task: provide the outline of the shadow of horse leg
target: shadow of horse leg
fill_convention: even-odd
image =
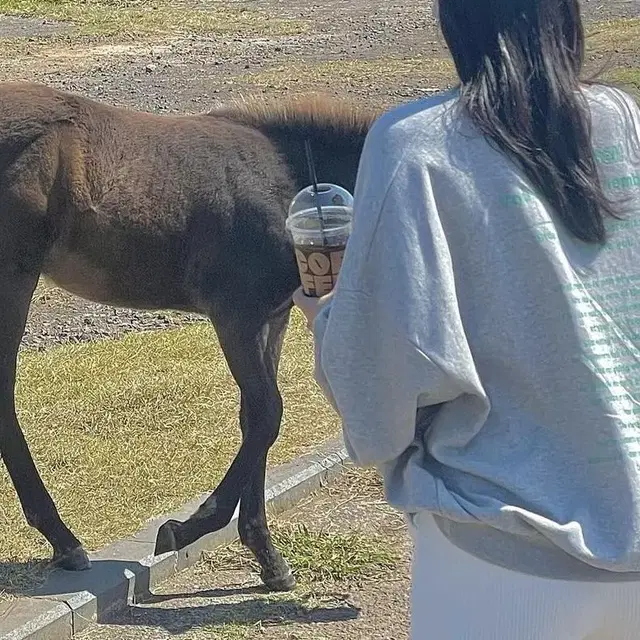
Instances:
[[[220,529],[229,523],[242,496],[251,484],[253,476],[258,472],[262,475],[262,502],[264,502],[264,470],[268,451],[278,435],[282,414],[282,400],[278,389],[273,365],[266,356],[269,334],[269,325],[266,319],[257,322],[235,316],[232,320],[217,320],[216,327],[219,340],[233,376],[241,391],[243,439],[240,449],[223,479],[215,490],[186,522],[170,520],[160,527],[156,541],[155,553],[159,554],[184,548],[206,534]],[[271,572],[283,573],[282,567],[273,566]],[[261,507],[258,503],[249,509],[249,513]],[[266,529],[266,516],[263,523]]]
[[[41,533],[53,547],[54,553],[53,559],[57,566],[70,570],[88,569],[90,565],[88,557],[78,540],[61,520],[55,505],[40,477],[17,419],[14,394],[17,354],[27,318],[30,301],[38,279],[37,274],[26,274],[4,267],[0,271],[0,452],[21,503],[27,522]]]
[[[290,590],[295,587],[296,581],[287,563],[272,543],[267,522],[265,503],[265,481],[267,458],[266,453],[256,464],[249,483],[245,488],[241,498],[238,525],[239,535],[243,544],[252,551],[261,567],[261,579],[271,590],[282,591]],[[285,334],[289,319],[290,310],[289,309],[270,322],[264,360],[272,379],[277,380],[278,368]],[[247,422],[244,403],[241,413],[241,425],[244,437],[251,427]]]

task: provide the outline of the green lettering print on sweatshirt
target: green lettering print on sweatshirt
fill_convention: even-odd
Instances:
[[[602,433],[598,456],[588,460],[592,464],[606,462],[626,456],[640,462],[640,273],[604,277],[584,277],[564,286],[565,292],[573,302],[574,320],[582,334],[583,350],[579,358],[594,374],[596,397],[618,424],[619,436],[614,438]]]

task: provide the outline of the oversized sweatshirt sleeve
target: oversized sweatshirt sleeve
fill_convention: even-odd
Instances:
[[[431,188],[429,170],[418,160],[401,155],[396,161],[379,136],[365,146],[355,193],[354,226],[333,300],[319,313],[314,326],[316,345],[316,378],[343,419],[344,437],[350,456],[357,465],[376,465],[395,460],[414,442],[417,407],[447,402],[465,392],[466,381],[475,371],[460,317],[450,253]]]

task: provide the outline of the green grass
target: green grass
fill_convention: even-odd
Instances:
[[[264,34],[279,35],[303,33],[308,26],[304,21],[273,18],[259,11],[222,5],[207,9],[195,7],[183,2],[173,2],[169,0],[0,0],[0,13],[28,17],[45,18],[73,24],[77,35],[92,36],[128,36],[135,37],[190,34],[225,33]]]
[[[385,540],[376,536],[366,535],[358,531],[340,532],[315,531],[299,523],[275,523],[271,528],[273,542],[289,563],[302,589],[317,588],[320,584],[358,582],[379,577],[386,570],[393,567],[398,555],[391,550]],[[238,570],[250,567],[258,570],[258,566],[246,550],[236,542],[225,549],[205,554],[205,563],[213,570]]]
[[[59,347],[42,353],[26,352],[21,353],[17,394],[18,409],[23,428],[45,482],[57,502],[63,518],[91,550],[138,530],[148,518],[167,512],[215,486],[225,472],[241,441],[237,418],[239,396],[211,327],[204,323],[177,330],[130,335],[120,340]],[[280,463],[308,450],[339,431],[339,421],[312,380],[312,343],[298,314],[287,336],[280,378],[286,408],[281,435],[270,456],[270,464]],[[51,551],[39,534],[26,525],[4,466],[0,466],[0,557],[6,561],[47,557]],[[15,571],[4,578],[17,580]]]
[[[627,68],[615,68],[608,71],[602,76],[604,80],[610,82],[619,87],[626,90],[635,95],[636,98],[640,100],[640,68],[634,67],[629,67]]]
[[[330,533],[322,531],[312,531],[302,524],[291,524],[287,526],[282,525],[274,529],[273,537],[276,545],[290,562],[293,570],[302,584],[310,586],[324,582],[349,582],[377,578],[386,570],[393,567],[397,559],[396,554],[387,548],[385,541],[377,537],[368,536],[356,531],[345,533]]]

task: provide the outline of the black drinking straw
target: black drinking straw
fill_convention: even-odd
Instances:
[[[309,177],[312,183],[315,199],[322,239],[323,247],[326,243],[324,221],[322,209],[320,204],[318,186],[316,171],[313,156],[312,149],[310,141],[306,138],[305,143],[305,148],[309,174]]]

